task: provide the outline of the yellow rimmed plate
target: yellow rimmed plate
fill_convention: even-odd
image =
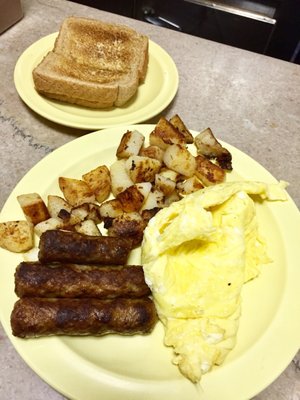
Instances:
[[[300,326],[300,297],[299,290],[300,274],[299,261],[300,213],[290,197],[284,202],[267,202],[257,203],[257,210],[261,232],[267,241],[270,256],[275,261],[263,267],[260,277],[244,285],[243,294],[242,313],[236,346],[221,366],[204,375],[199,385],[195,386],[182,376],[171,362],[172,350],[163,346],[163,329],[160,323],[149,336],[122,337],[114,335],[102,337],[46,337],[35,339],[20,339],[12,336],[10,326],[10,313],[17,298],[14,292],[14,269],[24,256],[0,249],[1,262],[0,275],[0,318],[6,332],[15,348],[31,368],[43,379],[68,398],[79,400],[85,399],[94,400],[102,399],[117,400],[160,400],[166,398],[196,400],[248,400],[265,388],[284,370],[298,350]],[[16,198],[21,193],[38,192],[45,200],[48,194],[60,194],[58,187],[58,176],[66,176],[76,178],[100,164],[110,165],[115,159],[115,151],[122,135],[126,130],[137,129],[147,137],[154,125],[134,125],[107,129],[83,136],[59,148],[47,156],[28,172],[11,193],[0,215],[1,221],[24,218]],[[228,180],[256,180],[273,183],[276,179],[260,165],[244,153],[232,146],[225,144],[234,157],[234,172],[228,176]],[[128,262],[141,262],[137,250]]]
[[[77,128],[89,130],[93,130],[122,125],[139,123],[147,120],[158,114],[168,106],[175,96],[178,88],[179,79],[177,68],[174,62],[167,52],[151,40],[149,42],[149,61],[147,74],[144,82],[140,85],[136,94],[127,104],[121,107],[116,107],[100,110],[95,110],[48,99],[42,96],[35,90],[32,76],[32,72],[35,67],[49,51],[53,49],[54,43],[57,33],[53,33],[40,39],[27,48],[19,58],[16,64],[14,72],[14,80],[16,89],[19,95],[26,104],[34,111],[48,120],[67,126]]]

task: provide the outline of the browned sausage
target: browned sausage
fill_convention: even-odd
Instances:
[[[15,291],[18,297],[44,297],[89,298],[141,297],[149,295],[150,291],[145,281],[142,266],[104,266],[52,263],[54,264],[43,264],[39,262],[21,262],[16,269],[15,276]]]
[[[67,262],[83,264],[125,265],[130,251],[132,247],[132,242],[130,239],[105,236],[89,236],[74,232],[58,230],[48,230],[41,235],[39,245],[39,250],[38,257],[41,262],[53,262],[57,261],[62,262]]]
[[[157,320],[157,316],[154,304],[150,298],[145,297],[137,299],[130,299],[120,298],[108,300],[90,299],[69,299],[23,298],[18,300],[15,304],[11,316],[11,325],[13,335],[21,338],[54,335],[102,335],[110,333],[116,333],[125,335],[144,334],[151,332]]]

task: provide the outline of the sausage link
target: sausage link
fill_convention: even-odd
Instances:
[[[90,236],[81,234],[77,232],[73,232],[58,230],[48,230],[41,235],[39,245],[39,250],[38,257],[41,262],[67,262],[83,264],[125,265],[129,254],[132,247],[132,240],[125,238],[121,238],[106,236]]]
[[[24,338],[53,335],[104,335],[110,333],[116,333],[125,335],[142,334],[150,333],[157,321],[157,316],[154,304],[150,298],[145,297],[138,299],[131,299],[119,298],[110,300],[88,299],[69,299],[25,298],[19,299],[15,304],[11,316],[11,324],[13,336]]]
[[[15,292],[18,297],[34,297],[99,298],[132,297],[142,297],[150,294],[150,290],[145,281],[144,274],[142,266],[129,265],[125,266],[102,266],[54,263],[52,264],[43,264],[39,262],[22,262],[16,267],[15,278]]]

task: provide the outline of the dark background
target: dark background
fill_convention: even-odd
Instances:
[[[265,16],[274,23],[265,22],[255,18],[246,17],[241,14],[221,10],[206,6],[202,0],[71,0],[76,2],[107,11],[156,24],[197,36],[244,49],[267,55],[287,61],[300,64],[300,0],[221,0],[213,2],[223,5],[232,7],[237,10],[248,11],[253,11],[261,16]]]

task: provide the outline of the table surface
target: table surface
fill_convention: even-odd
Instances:
[[[168,52],[177,65],[180,81],[178,91],[174,101],[160,114],[169,117],[178,112],[189,128],[198,131],[210,126],[219,138],[237,147],[258,161],[278,179],[283,179],[291,183],[287,190],[300,208],[300,187],[299,182],[300,158],[300,66],[198,38],[63,0],[22,0],[24,18],[0,36],[0,128],[3,138],[0,142],[1,172],[0,209],[3,206],[12,189],[28,170],[46,155],[58,147],[88,132],[55,124],[34,113],[21,101],[14,87],[13,76],[14,67],[18,58],[27,47],[43,36],[57,31],[63,18],[72,15],[94,17],[106,21],[126,24],[145,34]],[[0,326],[0,399],[7,400],[60,400],[64,398],[44,382],[27,366],[14,349]],[[283,373],[267,388],[256,396],[254,400],[300,400],[299,352]],[[155,124],[160,115],[143,122]]]

